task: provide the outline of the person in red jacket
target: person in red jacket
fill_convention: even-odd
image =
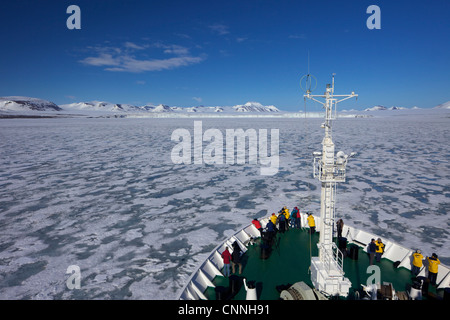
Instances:
[[[253,223],[258,230],[259,230],[261,235],[262,235],[262,227],[258,219],[255,218],[252,222],[252,225]]]
[[[224,273],[225,277],[229,277],[230,275],[230,269],[231,255],[229,251],[228,252],[228,247],[226,247],[221,256],[222,256],[224,264]]]

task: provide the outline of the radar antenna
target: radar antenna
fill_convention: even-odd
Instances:
[[[310,70],[309,55],[309,50],[308,53],[308,70],[307,74],[303,76],[300,80],[300,86],[303,91],[308,94],[309,94],[316,89],[317,85],[317,79],[311,74],[309,68]]]

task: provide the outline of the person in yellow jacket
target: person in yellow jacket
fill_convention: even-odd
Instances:
[[[434,252],[431,257],[427,257],[428,263],[428,279],[429,279],[431,284],[435,286],[436,286],[436,283],[438,271],[438,266],[440,263],[440,262],[437,255]]]
[[[308,217],[307,218],[308,224],[310,228],[310,232],[311,234],[315,233],[315,222],[314,218],[311,213],[308,213]]]
[[[289,211],[285,205],[283,208],[283,212],[286,218],[286,220],[289,220],[290,215]]]
[[[290,215],[289,211],[285,205],[283,208],[283,213],[286,219],[286,225],[285,223],[286,230],[289,230],[289,219]]]
[[[412,255],[413,257],[411,273],[415,276],[417,277],[417,276],[420,272],[421,267],[422,269],[424,257],[423,256],[421,253],[421,250],[417,249],[413,255]]]
[[[274,225],[275,227],[276,225],[277,219],[277,215],[276,217],[275,213],[272,213],[271,217],[270,218],[270,219]]]
[[[379,237],[376,242],[375,240],[376,249],[375,254],[377,263],[378,262],[380,262],[382,254],[384,253],[384,249],[385,245],[383,244],[381,239]]]

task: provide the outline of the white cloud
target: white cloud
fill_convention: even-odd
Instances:
[[[199,103],[203,102],[202,101],[202,98],[200,97],[193,97],[192,99],[198,102]]]
[[[213,24],[215,25],[210,25],[209,27],[211,31],[220,35],[224,35],[229,33],[229,27],[225,25],[221,24]]]
[[[300,39],[304,40],[307,39],[306,35],[304,34],[296,34],[294,35],[289,35],[289,38],[292,39]]]
[[[178,55],[185,55],[189,54],[189,49],[185,47],[177,45],[167,45],[159,43],[158,43],[154,45],[157,49],[158,48],[164,49],[164,53]]]
[[[136,73],[150,71],[158,71],[172,69],[179,67],[186,66],[194,64],[199,63],[205,59],[202,57],[191,57],[187,56],[185,57],[178,57],[166,59],[139,60],[132,57],[122,57],[120,63],[116,66],[114,65],[105,69],[106,71],[129,72]]]
[[[149,46],[141,46],[136,44],[132,42],[125,42],[124,46],[129,49],[142,50],[148,47]]]
[[[105,47],[94,47],[88,48],[94,51],[97,55],[88,57],[79,61],[80,63],[91,66],[104,67],[106,71],[117,72],[130,72],[135,73],[155,71],[167,70],[199,63],[206,59],[206,55],[194,56],[190,55],[189,49],[185,47],[177,45],[168,45],[160,43],[156,43],[152,45],[140,45],[130,42],[126,42],[123,46],[125,50],[121,48]],[[176,56],[166,59],[154,59],[148,58],[148,53],[143,49],[154,48],[161,49],[164,54],[170,54]],[[135,56],[138,52],[145,53],[145,58]]]
[[[190,37],[188,34],[178,33],[173,34],[181,38],[186,39],[191,39],[191,35]]]
[[[101,53],[96,57],[88,57],[80,61],[84,64],[95,66],[112,66],[117,65],[119,64],[116,58],[113,58],[112,54]]]

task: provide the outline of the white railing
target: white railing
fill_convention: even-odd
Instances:
[[[343,273],[343,258],[344,260],[343,253],[339,249],[333,241],[332,246],[333,254],[333,258],[336,262],[338,266],[339,270],[341,270]]]
[[[335,163],[332,172],[327,172],[323,168],[322,160],[314,157],[313,174],[314,177],[319,179],[319,181],[324,182],[345,182],[346,176],[346,163]]]
[[[344,275],[343,266],[343,253],[339,249],[333,241],[331,248],[331,252],[322,244],[318,245],[323,257],[323,263],[326,270],[329,276],[336,277],[341,277]],[[329,272],[333,270],[335,272]]]

